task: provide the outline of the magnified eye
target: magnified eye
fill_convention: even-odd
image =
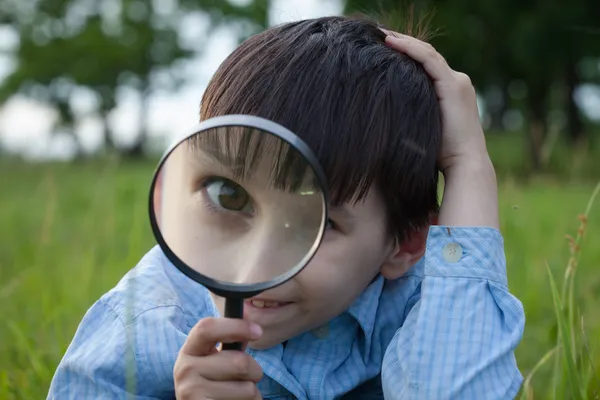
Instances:
[[[252,199],[245,189],[241,186],[234,182],[225,178],[213,177],[205,181],[203,185],[206,191],[207,196],[212,206],[219,210],[235,211],[247,213],[253,213]]]

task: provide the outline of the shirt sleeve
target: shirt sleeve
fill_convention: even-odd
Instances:
[[[513,399],[517,394],[523,380],[515,359],[514,350],[522,338],[525,320],[522,303],[510,293],[507,286],[506,264],[502,234],[496,229],[481,227],[455,227],[433,226],[429,230],[424,261],[424,273],[420,286],[413,294],[404,324],[396,333],[387,349],[382,365],[382,383],[386,399]]]
[[[126,324],[102,298],[87,311],[70,345],[58,366],[49,389],[47,400],[91,399],[107,400],[128,398],[142,400],[174,398],[172,376],[172,366],[177,355],[177,347],[186,339],[183,333],[173,336],[176,331],[169,323],[167,315],[151,316],[148,312],[137,317],[135,323]],[[143,342],[138,339],[149,335],[136,335],[137,330],[153,333],[152,338]],[[169,357],[165,357],[165,341],[170,341],[171,353]],[[151,311],[165,314],[168,309],[157,309]],[[158,317],[165,317],[160,325],[150,322],[162,320]],[[159,377],[153,370],[167,373]]]

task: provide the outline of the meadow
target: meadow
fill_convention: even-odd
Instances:
[[[78,164],[31,164],[4,162],[0,166],[0,399],[44,399],[55,369],[70,341],[81,318],[90,305],[109,289],[154,245],[147,216],[147,196],[154,165],[149,162],[123,162],[111,158]],[[532,398],[594,398],[594,392],[600,393],[599,374],[591,369],[591,361],[600,369],[600,225],[600,198],[590,209],[587,218],[582,218],[597,183],[592,179],[555,178],[515,179],[520,166],[508,166],[499,173],[501,228],[504,235],[510,289],[524,304],[527,321],[523,340],[517,351],[518,364],[525,377],[538,365],[529,390],[523,390],[523,395]],[[554,299],[548,269],[552,272],[560,294],[572,250],[577,258],[571,298]],[[582,222],[586,232],[581,242],[577,237]],[[512,159],[520,157],[509,150],[503,153]],[[562,345],[559,351],[548,354],[558,342]],[[585,335],[581,335],[581,319],[583,315]],[[556,376],[564,376],[562,390]],[[574,238],[570,245],[567,234]],[[581,386],[574,390],[570,383]],[[504,162],[499,155],[495,161]]]

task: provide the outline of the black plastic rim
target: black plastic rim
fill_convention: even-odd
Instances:
[[[280,285],[297,275],[311,260],[322,242],[328,217],[328,211],[329,197],[327,181],[324,173],[317,158],[308,146],[297,136],[286,128],[272,121],[256,116],[238,114],[220,116],[208,119],[197,124],[190,133],[170,147],[161,158],[156,169],[150,186],[149,205],[149,212],[151,229],[158,244],[168,259],[184,274],[193,280],[201,284],[218,296],[230,298],[246,298],[251,297],[263,291]],[[154,191],[159,173],[164,163],[173,150],[192,136],[204,130],[227,126],[242,126],[261,130],[271,134],[285,141],[298,151],[307,161],[312,168],[322,189],[323,207],[323,218],[321,222],[321,228],[317,239],[307,254],[296,266],[286,273],[277,277],[273,280],[251,284],[234,284],[213,279],[203,275],[190,267],[178,257],[168,246],[161,233],[154,212]]]

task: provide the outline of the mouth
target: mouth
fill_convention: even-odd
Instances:
[[[290,322],[290,318],[294,318],[299,313],[295,302],[291,302],[264,298],[251,298],[244,301],[244,318],[257,324],[263,327],[263,329],[275,329]]]
[[[261,299],[250,299],[246,301],[246,305],[247,305],[253,308],[265,310],[266,309],[280,309],[293,303],[290,302],[283,302],[271,300]]]

